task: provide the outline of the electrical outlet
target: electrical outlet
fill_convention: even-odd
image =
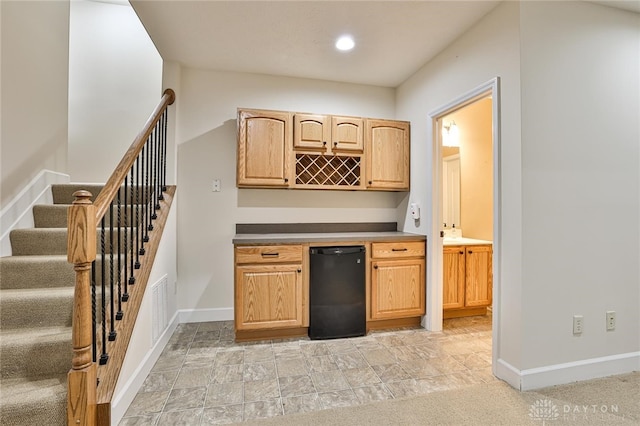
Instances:
[[[616,312],[614,311],[607,311],[606,314],[606,329],[609,330],[615,330],[616,322]]]
[[[581,315],[574,315],[573,318],[573,334],[581,334],[583,331],[583,316]]]
[[[221,183],[220,179],[214,179],[212,183],[212,191],[215,192],[220,192],[221,190]]]

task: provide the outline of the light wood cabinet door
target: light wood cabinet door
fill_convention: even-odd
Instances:
[[[257,110],[238,110],[238,116],[237,185],[252,187],[287,187],[289,183],[289,161],[292,133],[291,114],[286,112]]]
[[[421,316],[425,313],[425,259],[398,259],[396,260],[372,260],[371,279],[371,319],[388,319]]]
[[[329,116],[313,114],[294,114],[294,149],[319,150],[327,150],[331,144],[331,121]]]
[[[331,138],[332,144],[331,149],[338,152],[343,151],[356,152],[363,153],[363,118],[331,116]]]
[[[470,246],[466,247],[466,274],[465,307],[479,307],[490,306],[492,302],[492,245],[483,245],[481,246]]]
[[[448,246],[443,248],[443,309],[463,308],[465,304],[465,249],[461,246]]]
[[[303,326],[303,292],[302,265],[286,265],[269,264],[267,265],[242,265],[236,267],[235,304],[235,325],[238,330],[255,330]]]
[[[408,122],[385,120],[375,120],[367,119],[365,132],[366,150],[366,177],[368,189],[409,190],[410,168],[410,127]]]

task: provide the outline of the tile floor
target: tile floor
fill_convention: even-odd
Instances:
[[[484,316],[445,320],[443,332],[430,332],[420,328],[373,332],[364,337],[330,340],[311,340],[305,338],[244,343],[234,343],[233,322],[190,323],[179,325],[121,422],[119,426],[142,425],[202,425],[238,423],[245,420],[369,403],[459,387],[494,380],[491,370],[491,318]]]

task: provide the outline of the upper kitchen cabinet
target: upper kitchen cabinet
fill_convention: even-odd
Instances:
[[[237,187],[289,187],[289,180],[290,151],[292,132],[292,114],[287,112],[261,110],[239,109],[238,114],[237,180]]]
[[[237,187],[308,189],[370,190],[403,191],[409,190],[409,122],[353,117],[248,109],[238,109]]]
[[[294,116],[294,149],[299,150],[317,150],[325,153],[356,152],[362,153],[363,149],[363,119],[355,117],[347,117],[311,114],[300,114],[296,113]]]
[[[363,118],[347,117],[334,116],[331,118],[332,138],[332,149],[337,152],[344,151],[363,152]]]
[[[386,120],[367,119],[365,133],[366,171],[367,189],[392,190],[409,190],[410,162],[410,122]]]

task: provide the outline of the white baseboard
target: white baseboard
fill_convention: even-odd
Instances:
[[[195,309],[179,310],[179,323],[191,323],[215,321],[229,321],[234,319],[234,312],[233,308],[214,308],[210,309]]]
[[[11,247],[9,237],[10,231],[14,229],[28,228],[34,226],[32,211],[32,207],[37,204],[51,204],[53,200],[51,191],[49,190],[52,184],[65,184],[70,182],[70,177],[69,175],[48,170],[42,170],[39,174],[30,181],[21,192],[4,207],[0,213],[0,256],[7,256],[11,255]]]
[[[493,365],[493,372],[495,376],[504,381],[517,390],[521,390],[521,376],[520,371],[507,362],[502,359],[497,359]]]
[[[154,346],[148,353],[124,385],[121,392],[113,397],[111,409],[111,424],[115,425],[119,424],[130,405],[141,388],[144,382],[179,324],[178,319],[178,313],[176,313],[163,333]]]
[[[557,385],[587,380],[621,374],[629,373],[635,371],[640,371],[640,352],[633,352],[620,354],[536,368],[531,369],[519,370],[500,358],[495,368],[495,373],[497,377],[505,381],[513,387],[523,391],[532,390]]]

